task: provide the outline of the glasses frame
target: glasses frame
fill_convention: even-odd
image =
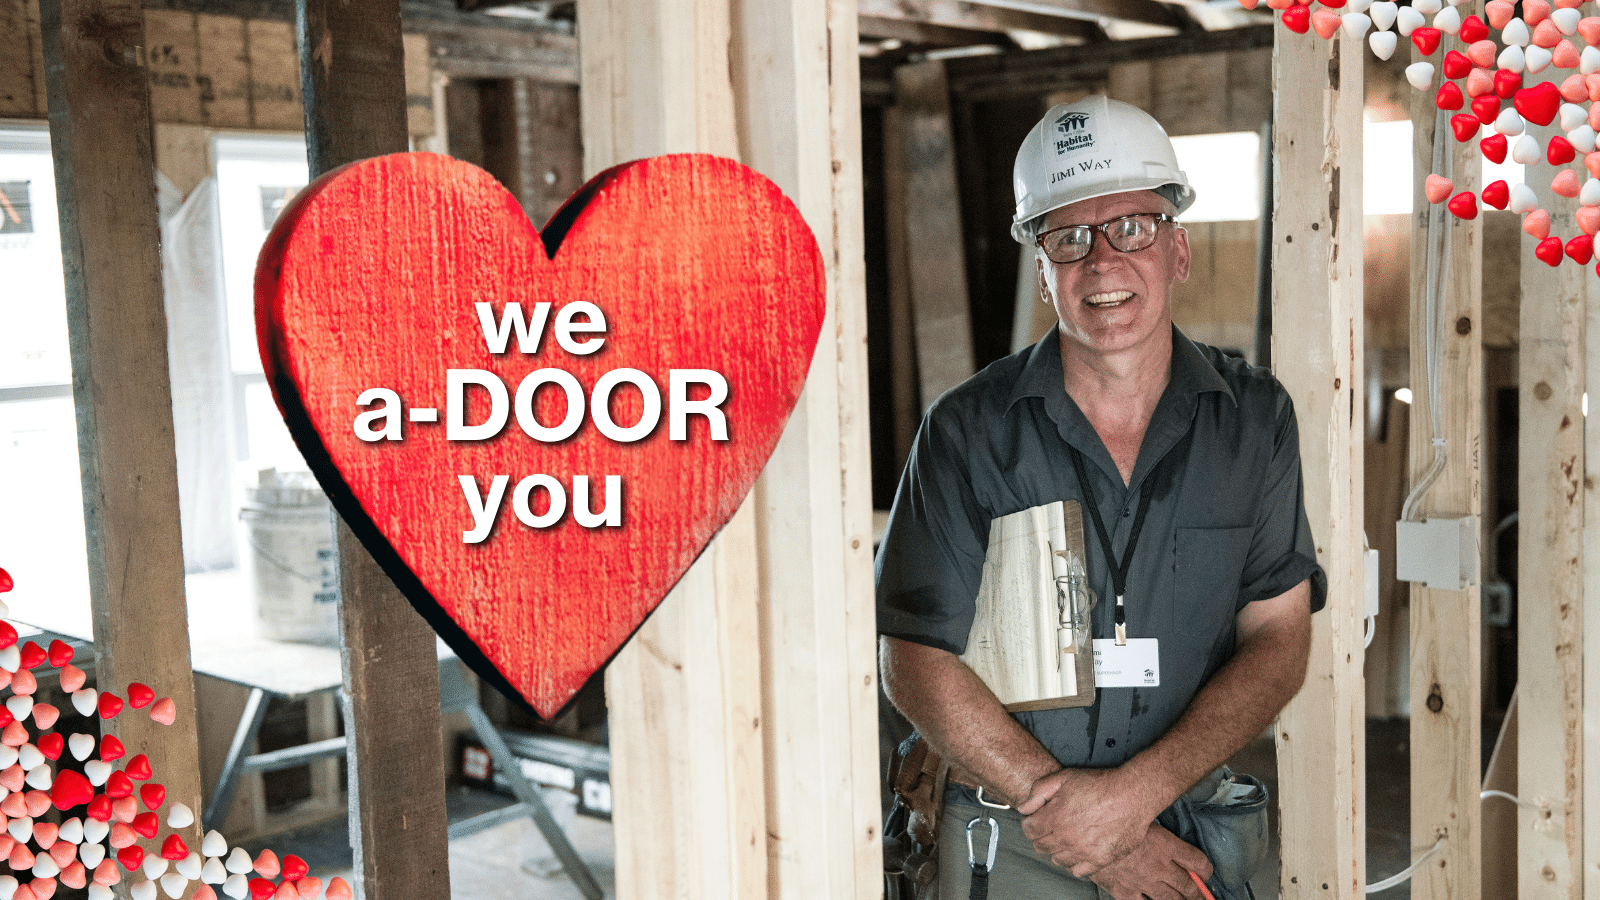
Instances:
[[[1147,249],[1155,243],[1154,236],[1149,244],[1130,250],[1125,250],[1117,246],[1110,238],[1106,230],[1108,226],[1130,219],[1153,217],[1156,222],[1151,235],[1157,234],[1161,223],[1176,223],[1176,217],[1163,213],[1138,213],[1118,217],[1099,224],[1070,224],[1040,232],[1035,239],[1036,246],[1045,256],[1058,265],[1066,265],[1081,261],[1092,253],[1095,241],[1094,232],[1098,231],[1109,246],[1121,253],[1135,253]],[[1090,238],[1082,255],[1070,260],[1058,260],[1045,249],[1044,240],[1048,235],[1073,228],[1085,228],[1089,230]]]

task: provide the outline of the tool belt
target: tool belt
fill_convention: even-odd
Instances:
[[[937,848],[947,786],[950,782],[977,790],[976,781],[963,770],[949,765],[920,734],[913,732],[895,751],[889,764],[888,781],[895,799],[883,830],[885,867],[889,898],[911,897],[934,882],[937,876]]]

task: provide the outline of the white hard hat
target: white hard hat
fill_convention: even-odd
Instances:
[[[1026,247],[1037,233],[1037,220],[1050,211],[1083,200],[1127,191],[1154,190],[1172,202],[1180,214],[1194,203],[1195,193],[1179,166],[1169,137],[1154,117],[1131,105],[1099,95],[1053,106],[1028,134],[1015,158],[1014,179],[1016,210],[1011,231],[1013,238]]]

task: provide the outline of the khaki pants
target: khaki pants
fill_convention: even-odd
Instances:
[[[989,897],[1002,900],[1106,900],[1110,897],[1089,880],[1076,878],[1035,851],[1030,841],[1023,835],[1020,815],[1013,810],[982,807],[951,802],[946,805],[940,829],[939,850],[939,900],[969,900],[971,875],[967,842],[967,824],[976,817],[992,817],[999,823],[1000,835],[996,860],[989,875]],[[973,850],[985,861],[988,847],[988,830],[981,824],[973,829]]]

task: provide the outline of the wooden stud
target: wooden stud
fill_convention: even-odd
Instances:
[[[350,830],[356,875],[364,884],[364,895],[375,900],[443,897],[449,894],[447,835],[438,671],[434,634],[341,520],[338,527],[344,678],[347,706]],[[407,149],[404,61],[398,0],[300,0],[300,65],[307,74],[304,127],[313,177],[350,162]],[[255,108],[259,119],[264,106],[258,97]],[[279,97],[278,109],[290,105]]]
[[[911,301],[911,279],[906,210],[906,175],[903,155],[898,149],[904,145],[900,111],[894,105],[883,108],[884,177],[886,244],[888,258],[890,371],[893,387],[894,456],[890,463],[895,474],[902,471],[913,446],[923,407],[919,399],[914,318]]]
[[[1464,220],[1429,204],[1422,192],[1423,181],[1433,169],[1436,122],[1444,127],[1442,139],[1456,189],[1479,192],[1481,164],[1475,145],[1457,143],[1429,93],[1412,91],[1414,191],[1410,261],[1410,383],[1412,390],[1408,495],[1435,460],[1429,395],[1427,337],[1430,327],[1438,346],[1438,416],[1448,464],[1416,507],[1413,518],[1480,516],[1481,504],[1480,446],[1483,426],[1481,308],[1483,220]],[[1412,896],[1418,900],[1476,900],[1480,892],[1481,790],[1481,599],[1478,585],[1465,590],[1432,589],[1411,583],[1409,693],[1411,772],[1411,855],[1414,859],[1434,847],[1441,835],[1448,840],[1440,852],[1412,876]],[[1438,287],[1437,321],[1429,323],[1426,307],[1429,215],[1436,213],[1448,248]],[[1463,16],[1475,7],[1461,6]]]
[[[1287,900],[1356,900],[1365,896],[1364,714],[1361,675],[1363,602],[1361,409],[1363,248],[1361,202],[1362,167],[1363,43],[1339,37],[1332,41],[1280,32],[1274,60],[1274,115],[1273,321],[1296,324],[1273,338],[1276,372],[1293,397],[1298,417],[1306,505],[1328,581],[1327,608],[1313,616],[1313,651],[1305,685],[1277,722],[1282,846],[1281,896]]]
[[[190,661],[157,208],[148,73],[142,62],[142,21],[137,0],[44,0],[41,13],[76,408],[98,689],[125,696],[128,683],[139,681],[172,698],[177,708],[176,723],[165,727],[132,710],[105,723],[106,729],[147,756],[172,800],[201,809],[193,677]],[[200,839],[198,825],[179,831],[190,844]]]
[[[0,46],[8,49],[11,59],[8,65],[0,68],[0,116],[42,118],[46,113],[46,81],[43,63],[39,0],[0,0]]]
[[[1518,813],[1518,877],[1520,898],[1582,898],[1585,880],[1583,850],[1583,753],[1585,449],[1581,398],[1587,382],[1585,329],[1593,272],[1566,259],[1553,269],[1532,255],[1536,241],[1523,235],[1519,332],[1518,499],[1518,797],[1551,804],[1552,815],[1521,809]],[[1551,234],[1566,238],[1580,233],[1575,221],[1576,203],[1544,189],[1558,169],[1542,161],[1525,167],[1525,180],[1538,188],[1542,205],[1550,212]],[[1530,127],[1542,143],[1555,129]]]

